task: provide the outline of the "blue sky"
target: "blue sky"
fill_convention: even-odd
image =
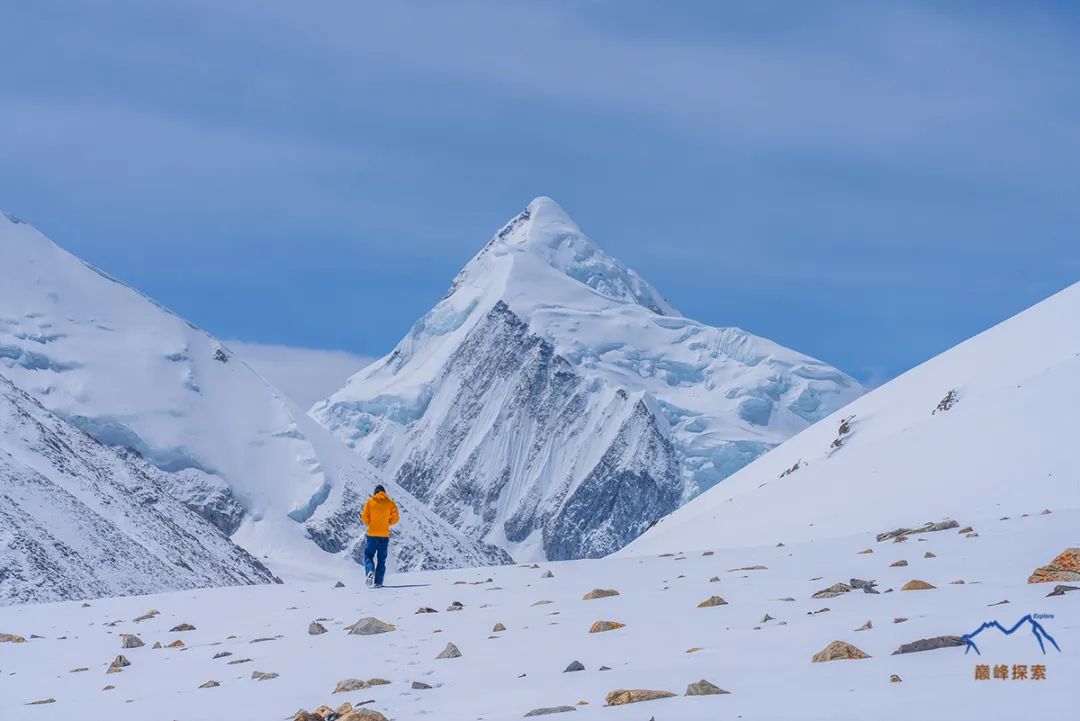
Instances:
[[[61,244],[221,337],[376,355],[387,351],[444,292],[454,274],[502,223],[538,194],[554,196],[601,246],[639,271],[688,316],[716,325],[737,325],[836,364],[865,381],[879,383],[1080,278],[1080,24],[1068,3],[517,2],[421,3],[116,0],[104,3],[67,2],[9,3],[5,9],[0,101],[0,206],[32,222]]]

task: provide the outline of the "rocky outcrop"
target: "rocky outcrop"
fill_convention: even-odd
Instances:
[[[1048,565],[1037,568],[1028,579],[1028,584],[1050,582],[1073,582],[1080,581],[1080,548],[1068,548],[1055,557]]]
[[[960,525],[954,520],[948,519],[940,522],[928,522],[919,527],[913,528],[907,528],[903,527],[887,532],[877,534],[876,539],[879,542],[894,538],[939,531],[956,528]]]
[[[394,631],[397,627],[392,624],[380,620],[374,617],[366,617],[359,620],[347,628],[348,635],[375,635]]]
[[[892,655],[897,655],[927,651],[950,647],[961,646],[965,646],[966,642],[962,637],[957,636],[947,635],[921,639],[901,645]]]
[[[609,706],[615,706],[673,697],[677,695],[668,691],[658,690],[636,689],[618,689],[608,693],[606,697],[606,704]]]

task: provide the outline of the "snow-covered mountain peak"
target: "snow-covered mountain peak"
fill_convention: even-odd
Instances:
[[[773,446],[862,393],[858,383],[835,368],[737,328],[715,328],[681,316],[651,284],[591,241],[553,200],[539,197],[498,232],[455,278],[448,294],[417,322],[391,353],[352,377],[344,388],[312,408],[313,416],[465,531],[512,550],[522,558],[564,558],[610,552],[681,501],[711,486]]]
[[[471,286],[473,291],[492,291],[502,297],[513,296],[521,300],[537,296],[539,300],[551,292],[565,298],[590,290],[602,299],[600,305],[612,302],[638,304],[659,315],[678,315],[678,311],[666,301],[658,291],[634,271],[606,253],[586,235],[564,210],[551,198],[542,196],[535,199],[519,214],[502,227],[456,277],[448,295],[452,295],[463,286]]]

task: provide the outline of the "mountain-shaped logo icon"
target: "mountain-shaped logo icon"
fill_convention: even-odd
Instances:
[[[1038,621],[1033,618],[1031,614],[1027,614],[1017,621],[1012,627],[1006,628],[997,621],[984,622],[974,631],[961,637],[967,644],[965,654],[972,650],[981,655],[980,651],[973,639],[985,630],[995,629],[1006,635],[1011,635],[1026,625],[1029,626],[1043,653],[1046,654],[1045,641],[1049,641],[1057,651],[1061,652],[1059,645]]]

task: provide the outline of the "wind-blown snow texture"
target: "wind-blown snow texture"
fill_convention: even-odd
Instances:
[[[1080,507],[1080,421],[1080,284],[1076,284],[898,377],[797,436],[669,516],[625,550],[631,554],[771,541],[794,541],[844,535],[869,527],[892,528],[943,518],[987,518],[1022,507]],[[847,433],[839,433],[846,418]]]
[[[357,520],[360,502],[381,479],[374,469],[283,396],[216,339],[118,281],[78,260],[26,224],[0,215],[0,371],[49,410],[107,445],[132,449],[169,475],[163,480],[174,495],[227,533],[281,576],[332,578],[358,572],[350,565],[362,540]],[[498,563],[507,559],[504,553],[467,538],[391,482],[387,486],[403,512],[391,556],[392,566],[401,570]],[[70,521],[58,513],[57,524]]]
[[[0,375],[0,604],[147,593],[210,586],[263,583],[275,580],[266,567],[169,494],[165,474],[128,452],[110,449],[56,417]]]
[[[860,384],[834,368],[736,328],[712,328],[685,318],[639,275],[599,249],[552,200],[540,197],[499,231],[455,278],[448,293],[388,355],[352,377],[343,389],[312,408],[313,415],[385,472],[471,536],[499,545],[521,560],[597,557],[619,549],[658,519],[803,428],[860,395]]]

